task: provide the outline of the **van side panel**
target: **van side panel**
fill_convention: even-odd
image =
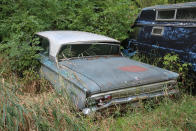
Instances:
[[[143,10],[136,20],[134,25],[133,28],[140,28],[137,34],[137,36],[134,41],[132,39],[131,42],[131,48],[135,48],[141,52],[148,54],[156,54],[154,55],[160,54],[160,56],[164,56],[165,54],[173,52],[179,55],[182,61],[191,63],[196,66],[196,22],[184,21],[155,21],[156,14],[155,10]],[[147,14],[151,15],[151,17],[145,16],[145,15],[149,15]],[[142,16],[142,14],[146,14],[144,15]]]

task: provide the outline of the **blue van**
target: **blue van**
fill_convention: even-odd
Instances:
[[[138,16],[134,24],[131,28],[134,30],[133,35],[129,35],[131,37],[124,42],[123,41],[122,46],[124,46],[125,50],[123,50],[124,54],[130,56],[134,55],[135,51],[137,50],[148,55],[153,55],[154,51],[156,50],[160,56],[164,56],[165,54],[173,52],[176,54],[178,54],[182,61],[183,62],[187,62],[192,64],[195,71],[196,71],[196,2],[190,2],[188,3],[177,4],[167,5],[159,5],[151,7],[144,8]]]

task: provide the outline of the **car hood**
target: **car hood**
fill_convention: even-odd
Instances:
[[[124,57],[108,57],[108,58],[86,59],[76,59],[67,61],[63,61],[58,64],[60,64],[67,67],[76,72],[83,75],[84,76],[96,83],[100,88],[101,89],[97,89],[96,93],[110,91],[124,88],[142,85],[154,83],[178,78],[178,74],[173,72],[156,67],[146,64]]]

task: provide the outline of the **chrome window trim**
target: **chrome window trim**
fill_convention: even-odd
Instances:
[[[177,13],[178,13],[178,9],[190,9],[188,8],[181,8],[171,9],[167,8],[169,9],[158,9],[156,10],[156,14],[155,18],[156,16],[155,21],[184,21],[184,22],[188,21],[195,22],[196,20],[196,19],[176,19]],[[174,18],[172,19],[162,19],[158,18],[158,12],[161,11],[173,11],[171,10],[175,10]],[[194,8],[196,7],[192,7],[190,8]]]
[[[160,10],[156,10],[156,19],[154,20],[159,21],[171,21],[176,20],[177,9],[158,9]],[[158,18],[158,15],[159,11],[175,11],[173,18],[174,19],[162,19]]]

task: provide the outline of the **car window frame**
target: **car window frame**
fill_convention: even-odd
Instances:
[[[191,21],[191,22],[195,22],[196,21],[196,19],[177,19],[177,14],[176,14],[176,21]],[[196,7],[189,7],[189,8],[180,8],[176,10],[179,10],[179,9],[192,9],[192,8],[195,8],[196,9]],[[178,13],[178,12],[177,12]]]
[[[158,26],[153,26],[152,28],[151,35],[156,36],[163,36],[164,32],[164,27]],[[156,33],[154,33],[154,29],[161,29],[161,33],[160,34]]]
[[[96,55],[92,56],[88,56],[78,57],[67,58],[67,60],[75,59],[80,58],[85,58],[100,57],[105,57],[109,56],[107,57],[116,56],[114,55]],[[78,45],[79,44],[83,45],[84,43],[81,44],[82,43],[65,43],[67,44],[62,44],[59,49],[56,56],[57,61],[59,62],[59,60],[58,56],[61,50],[62,47],[63,49],[63,46],[70,45]],[[119,55],[121,55],[120,44],[118,44],[114,42],[110,43],[111,42],[94,42],[94,44],[105,44],[119,46]],[[89,44],[91,43],[87,42],[84,44]]]
[[[176,19],[177,9],[157,9],[156,12],[156,16],[155,20],[158,21],[175,21]],[[159,11],[175,11],[173,19],[162,19],[158,18]]]

